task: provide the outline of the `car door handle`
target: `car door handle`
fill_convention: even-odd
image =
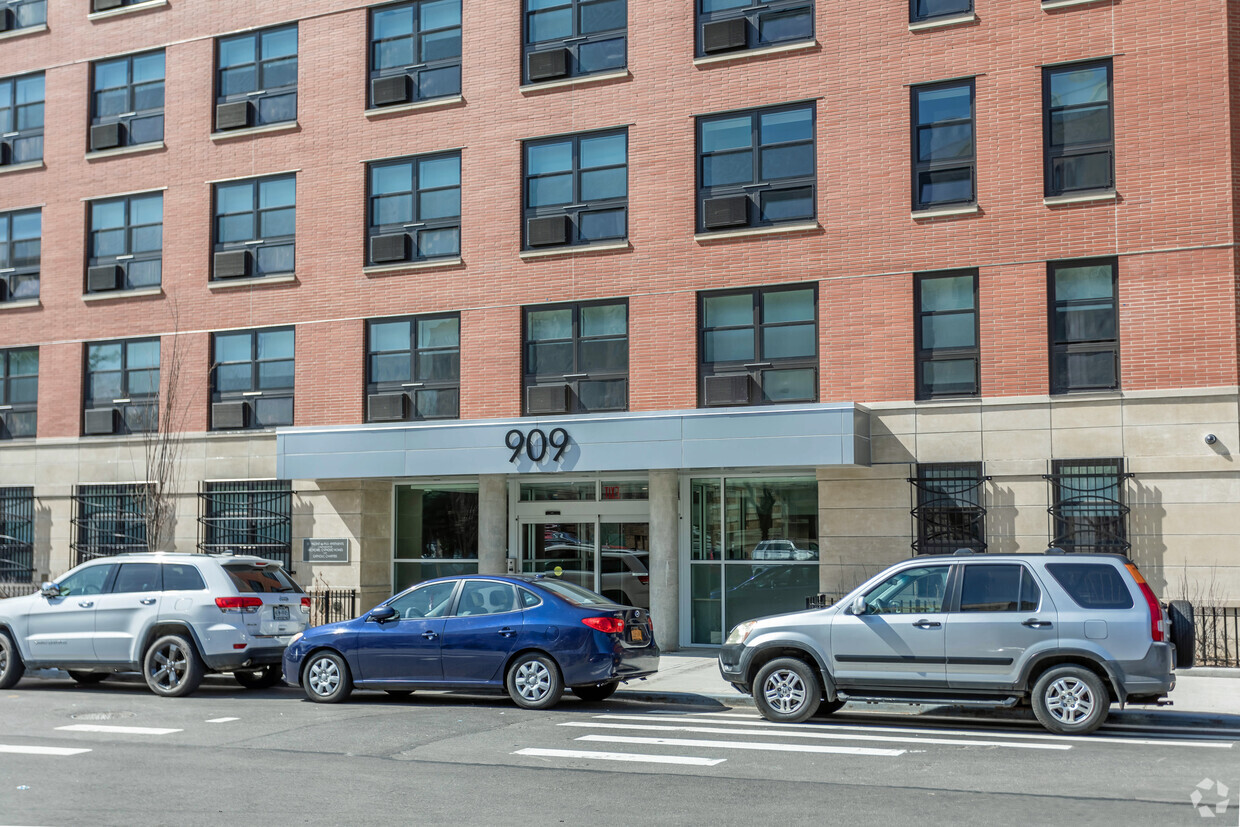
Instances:
[[[141,605],[152,605],[157,602],[155,598],[144,598],[139,601]]]
[[[515,635],[517,633],[509,627],[505,627],[499,630],[499,634],[504,637],[509,638]]]
[[[78,605],[83,608],[89,608],[94,605],[93,601],[79,601]]]
[[[940,622],[923,619],[912,624],[916,627],[924,629],[929,629],[942,627]]]
[[[436,638],[437,634],[433,631],[427,630],[422,633],[422,637],[428,640],[432,640]]]
[[[1035,618],[1031,618],[1021,622],[1023,626],[1034,628],[1043,628],[1052,626],[1051,621],[1046,621]]]

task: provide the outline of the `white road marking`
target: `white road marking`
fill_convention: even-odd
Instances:
[[[726,761],[728,759],[710,759],[701,757],[622,753],[578,750],[528,748],[517,751],[511,754],[544,757],[554,757],[633,762],[670,764],[700,766],[714,766]]]
[[[78,724],[58,727],[56,729],[62,731],[88,732],[118,734],[153,735],[165,735],[183,731],[182,729],[145,727],[100,725],[88,724]]]
[[[220,717],[222,718],[209,719],[204,722],[209,723],[223,723],[236,721],[241,719],[237,717]]]
[[[0,744],[0,753],[59,756],[70,756],[85,753],[93,750],[85,748],[73,748],[8,745]]]
[[[927,744],[965,746],[979,746],[1062,751],[1073,749],[1072,745],[1012,742],[985,740],[972,740],[926,737],[907,737],[830,732],[824,728],[816,733],[797,730],[765,729],[748,731],[711,727],[669,726],[665,725],[568,722],[558,726],[618,729],[630,729],[654,731],[675,731],[708,734],[777,736],[777,737],[889,742],[905,744]]]
[[[883,757],[895,757],[905,754],[906,750],[796,744],[788,744],[753,742],[735,742],[691,739],[657,738],[599,735],[585,735],[574,740],[583,741],[689,747],[768,751],[859,755]]]

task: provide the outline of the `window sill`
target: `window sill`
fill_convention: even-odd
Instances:
[[[133,289],[123,289],[83,294],[82,300],[89,303],[113,300],[159,296],[163,295],[162,286]]]
[[[370,265],[363,267],[363,273],[368,276],[375,276],[401,272],[460,266],[464,261],[459,257],[455,257],[415,262],[406,262],[394,264],[378,265]]]
[[[570,87],[620,80],[630,79],[631,75],[627,69],[622,70],[559,80],[520,85],[519,90],[522,95],[528,95]]]
[[[816,220],[769,227],[749,228],[729,231],[707,232],[694,234],[694,241],[702,243],[748,237],[814,231],[822,231],[821,225]]]
[[[464,104],[464,98],[459,95],[454,96],[383,107],[374,107],[366,109],[364,113],[366,118],[373,119],[402,114],[414,111],[421,111],[452,107]]]
[[[980,213],[980,207],[976,204],[911,211],[912,220],[917,221],[949,217],[972,215]]]
[[[168,0],[146,0],[142,2],[104,11],[88,13],[87,20],[94,21],[108,19],[114,17],[137,13],[168,6]]]
[[[231,288],[293,283],[298,282],[295,273],[288,274],[230,279],[213,279],[207,282],[208,290],[223,290]]]
[[[6,165],[0,166],[0,175],[45,168],[42,158],[41,160],[12,165]]]
[[[48,27],[45,23],[34,26],[15,29],[0,33],[0,40],[14,39],[19,37],[41,33],[49,31]]]
[[[1105,2],[1108,0],[1045,0],[1041,4],[1042,11],[1054,11],[1060,9]]]
[[[300,126],[297,120],[242,129],[212,132],[209,139],[215,142],[221,142],[239,138],[298,130]]]
[[[934,30],[948,27],[976,22],[977,18],[974,12],[935,19],[916,22],[908,24],[908,30],[913,33],[930,30]]]
[[[167,146],[161,141],[97,151],[88,151],[85,155],[86,161],[96,161],[114,157],[139,154],[164,150]]]
[[[11,310],[16,310],[32,308],[40,306],[40,299],[36,298],[0,302],[0,312]]]
[[[1113,191],[1053,196],[1044,198],[1043,202],[1045,206],[1050,207],[1091,203],[1117,202],[1119,193]]]
[[[564,245],[549,249],[543,249],[525,250],[520,252],[520,259],[534,259],[558,256],[578,255],[601,252],[627,251],[632,249],[630,243],[626,240],[618,242],[612,242],[584,245]]]
[[[738,50],[722,54],[698,57],[693,60],[693,65],[697,67],[710,66],[733,61],[779,54],[817,49],[820,45],[815,38],[808,41],[744,50]]]

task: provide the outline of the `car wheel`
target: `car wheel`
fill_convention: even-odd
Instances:
[[[406,698],[413,694],[413,690],[388,689],[390,690],[383,690],[390,696],[396,698]]]
[[[618,680],[600,685],[595,685],[572,687],[571,692],[584,701],[591,702],[600,702],[607,699],[615,692],[619,684]]]
[[[104,672],[96,672],[72,670],[67,670],[68,675],[78,684],[88,685],[100,683],[110,677],[110,673]]]
[[[1109,713],[1110,699],[1107,689],[1101,678],[1087,668],[1069,665],[1051,668],[1040,677],[1034,687],[1032,705],[1036,718],[1047,730],[1059,734],[1087,734],[1101,726]]]
[[[506,681],[507,691],[513,701],[522,708],[539,710],[553,707],[560,699],[563,692],[563,685],[558,666],[550,657],[536,653],[531,653],[518,658],[508,670]]]
[[[144,675],[147,685],[155,694],[165,697],[178,697],[188,695],[197,689],[202,680],[205,669],[193,645],[184,635],[171,634],[160,637],[147,649],[143,664]]]
[[[843,708],[846,702],[841,700],[831,701],[822,700],[819,705],[813,716],[814,717],[827,717]]]
[[[1175,667],[1181,669],[1191,668],[1195,665],[1196,645],[1196,636],[1193,606],[1188,600],[1173,600],[1166,606],[1170,625],[1170,639],[1176,650]]]
[[[813,670],[803,661],[793,658],[777,658],[764,665],[758,672],[753,685],[755,703],[761,715],[769,721],[794,723],[805,721],[815,713],[821,701],[819,682]]]
[[[249,689],[262,689],[274,687],[282,683],[282,670],[280,666],[272,664],[255,671],[233,671],[233,678],[243,687]]]
[[[0,632],[0,689],[7,689],[12,687],[20,680],[24,673],[25,667],[16,646],[11,637],[6,632]]]
[[[331,651],[320,651],[309,657],[303,676],[302,686],[310,700],[321,703],[335,703],[345,700],[352,692],[352,682],[348,667],[341,655]]]

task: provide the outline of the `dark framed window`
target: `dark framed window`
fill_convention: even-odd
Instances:
[[[459,417],[460,353],[460,317],[455,314],[377,319],[367,322],[367,366],[366,371],[367,421],[415,420]]]
[[[217,39],[217,67],[215,129],[221,131],[295,121],[297,116],[298,27],[292,25]]]
[[[524,38],[523,83],[536,83],[608,72],[625,68],[627,64],[627,0],[524,0]]]
[[[150,2],[150,0],[92,0],[91,5],[91,11],[95,13],[107,11],[128,6],[138,5],[143,3]]]
[[[910,23],[916,23],[969,14],[973,11],[973,0],[910,0]]]
[[[377,7],[370,11],[369,106],[380,107],[461,95],[461,0],[423,0],[416,2]]]
[[[88,257],[87,291],[91,293],[156,286],[161,283],[163,194],[159,192],[92,201],[89,205],[90,228]]]
[[[742,50],[754,49],[814,39],[814,4],[805,0],[771,0],[767,2],[755,2],[751,0],[697,0],[697,37],[696,54],[700,57]]]
[[[525,245],[526,249],[560,245],[580,245],[627,238],[627,129],[527,141],[524,145],[524,187]]]
[[[17,301],[38,298],[40,287],[41,235],[41,209],[31,209],[0,214],[0,302]]]
[[[629,343],[628,338],[628,304],[623,299],[594,302],[528,307],[524,309],[524,378],[525,415],[571,412],[622,411],[628,408]]]
[[[292,490],[290,480],[240,480],[236,481],[209,481],[201,483],[199,495],[199,551],[205,553],[228,553],[252,555],[281,562],[286,571],[293,571],[293,561],[291,542]]]
[[[44,111],[44,73],[0,79],[0,157],[0,165],[15,165],[40,161],[43,157]]]
[[[917,399],[926,399],[947,396],[976,396],[980,392],[977,295],[978,275],[976,270],[917,274],[914,281]]]
[[[33,551],[34,497],[32,487],[0,487],[0,583],[32,583],[34,578]]]
[[[912,547],[915,554],[950,554],[963,547],[984,552],[986,547],[984,527],[985,509],[982,503],[982,485],[989,477],[984,476],[981,463],[918,463],[915,477],[908,478],[916,492],[916,506],[912,512],[916,525],[916,534]]]
[[[1132,475],[1124,472],[1123,458],[1052,460],[1052,473],[1046,476],[1051,486],[1051,545],[1070,552],[1113,553],[1126,555],[1131,544],[1127,541],[1126,519],[1130,510],[1125,503],[1124,481]]]
[[[92,64],[91,128],[89,138],[89,148],[94,151],[163,141],[164,131],[164,109],[165,53],[161,51],[98,61]]]
[[[293,272],[295,264],[296,185],[294,174],[219,183],[214,185],[215,238],[212,276],[214,280],[251,276],[260,277]]]
[[[0,350],[0,440],[33,437],[37,434],[37,417],[39,352],[37,347]]]
[[[212,367],[211,371],[212,405],[211,428],[217,430],[228,429],[261,428],[292,424],[294,399],[294,361],[295,339],[292,327],[212,334]]]
[[[1048,291],[1050,302],[1051,357],[1050,361],[1051,393],[1063,393],[1080,390],[1115,389],[1119,387],[1119,353],[1117,297],[1117,263],[1115,259],[1094,260],[1048,263]]]
[[[0,31],[9,31],[46,25],[46,10],[47,0],[0,0]]]
[[[459,256],[461,220],[461,175],[460,152],[387,160],[368,164],[368,230],[367,265],[377,265]]]
[[[160,369],[160,340],[153,338],[87,344],[83,432],[87,435],[152,432],[158,431]]]
[[[969,563],[963,567],[960,606],[961,612],[1035,612],[1040,604],[1041,590],[1030,571],[1020,564]]]
[[[72,565],[77,565],[96,558],[149,551],[147,539],[147,485],[140,483],[100,485],[77,485],[73,498],[74,502],[73,535],[71,545],[73,552]]]
[[[775,225],[814,218],[816,181],[815,144],[815,107],[812,102],[772,108],[699,117],[697,121],[698,187],[698,231],[711,231]]]
[[[818,395],[817,285],[795,285],[699,294],[699,405],[703,407],[817,401]]]
[[[912,87],[913,210],[918,210],[943,206],[972,204],[976,200],[975,189],[976,169],[974,131],[974,80]]]
[[[1112,64],[1110,60],[1043,68],[1045,174],[1045,195],[1052,196],[1094,190],[1114,189],[1114,145],[1112,99]]]

